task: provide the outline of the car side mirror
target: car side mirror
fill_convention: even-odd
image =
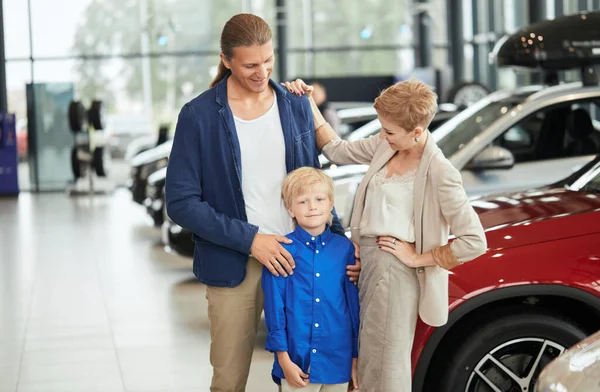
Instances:
[[[473,160],[469,163],[465,169],[476,171],[499,169],[511,169],[514,165],[514,157],[512,153],[505,148],[497,146],[488,146],[473,158]]]

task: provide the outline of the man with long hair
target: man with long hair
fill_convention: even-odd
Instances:
[[[281,185],[287,173],[301,166],[319,167],[311,110],[307,98],[290,93],[270,79],[275,64],[271,30],[265,21],[251,14],[237,14],[224,25],[220,42],[221,50],[218,74],[208,90],[185,105],[179,115],[173,146],[167,170],[166,189],[167,213],[172,220],[192,232],[195,243],[194,272],[199,281],[207,285],[206,294],[211,337],[210,360],[213,367],[212,392],[241,392],[245,390],[257,329],[264,303],[261,285],[261,274],[263,266],[276,276],[293,274],[294,260],[281,244],[290,242],[284,235],[293,230],[292,221],[281,199]],[[336,217],[330,230],[338,234],[344,233]],[[348,273],[355,279],[359,266],[350,267]]]

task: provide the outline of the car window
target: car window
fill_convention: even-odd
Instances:
[[[578,102],[573,104],[566,125],[566,133],[563,142],[563,156],[568,157],[572,157],[584,155],[595,154],[600,152],[600,133],[598,129],[599,111],[598,101],[591,100]]]
[[[505,132],[494,141],[493,144],[506,148],[513,154],[516,163],[530,161],[536,159],[536,148],[541,128],[544,121],[545,113],[539,112],[522,120]]]
[[[511,99],[502,100],[490,103],[474,113],[463,121],[457,124],[454,129],[438,141],[438,146],[442,151],[446,157],[451,157],[466,145],[480,133],[501,117],[507,113],[515,106],[521,103],[524,98],[516,97],[511,97]]]
[[[584,100],[555,105],[541,110],[520,121],[496,139],[492,144],[507,148],[513,155],[516,163],[520,163],[592,154],[600,152],[600,134],[594,125],[595,120],[593,116],[596,112],[592,106],[596,106],[593,101]]]
[[[502,138],[503,145],[518,148],[530,147],[533,143],[532,137],[521,125],[517,125],[505,133]]]

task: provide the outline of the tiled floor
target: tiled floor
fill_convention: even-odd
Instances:
[[[208,358],[209,334],[203,285],[196,282],[191,271],[191,260],[165,253],[160,242],[160,232],[149,225],[143,208],[133,203],[128,192],[120,189],[110,196],[69,198],[63,194],[22,194],[18,199],[0,198],[0,392],[121,392],[189,392],[208,391],[211,374]],[[276,391],[269,375],[273,357],[263,350],[266,331],[263,324],[256,347],[247,391]]]

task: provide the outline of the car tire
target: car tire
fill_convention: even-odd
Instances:
[[[159,211],[152,211],[151,215],[153,222],[154,226],[160,228],[164,222],[164,218],[163,211],[162,209]]]
[[[571,321],[549,313],[516,311],[503,312],[503,316],[497,317],[471,330],[465,331],[460,343],[447,350],[449,354],[439,363],[444,363],[446,368],[442,375],[435,374],[440,383],[435,390],[441,392],[478,392],[491,390],[482,377],[481,374],[494,384],[499,391],[527,390],[533,391],[537,378],[543,367],[563,351],[586,337],[588,334],[576,324]],[[526,389],[519,387],[496,363],[501,363],[524,381]],[[539,354],[540,360],[531,373],[522,368],[535,361]]]
[[[482,84],[477,82],[470,82],[462,81],[452,86],[448,92],[446,102],[452,103],[460,107],[467,107],[488,95],[491,92],[489,88]]]
[[[69,105],[68,114],[69,120],[69,124],[71,131],[75,133],[82,131],[86,128],[88,120],[86,110],[83,104],[79,101],[72,101]]]
[[[110,154],[105,147],[96,147],[93,153],[92,161],[96,174],[100,177],[108,177],[109,170],[110,166]]]
[[[90,109],[88,113],[90,123],[91,123],[95,130],[103,130],[105,127],[105,119],[104,106],[102,101],[98,100],[93,100]]]
[[[75,181],[80,178],[82,177],[81,163],[80,162],[78,158],[78,156],[77,147],[73,147],[71,153],[71,165],[72,171],[74,178]]]

